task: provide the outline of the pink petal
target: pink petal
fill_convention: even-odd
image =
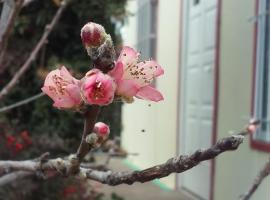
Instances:
[[[70,72],[67,70],[65,66],[62,66],[60,69],[60,73],[61,77],[62,77],[66,80],[71,82],[74,78],[75,77],[71,76]]]
[[[141,88],[140,89],[136,95],[136,97],[147,100],[155,101],[156,102],[160,101],[164,99],[162,95],[159,91],[154,88],[150,86],[146,86]]]
[[[118,82],[117,89],[117,94],[122,95],[120,96],[132,97],[136,95],[136,94],[139,90],[139,86],[132,80],[121,80]]]
[[[48,86],[45,86],[41,88],[42,92],[46,94],[52,99],[54,99],[52,100],[56,99],[57,94],[55,90],[50,90]]]
[[[114,69],[112,69],[109,73],[109,75],[115,79],[116,81],[122,78],[123,74],[123,63],[121,61],[117,61],[115,65]]]
[[[70,96],[70,97],[74,102],[74,104],[79,105],[80,105],[80,104],[82,100],[80,92],[80,89],[78,85],[72,84],[68,84],[70,85],[66,86],[66,90]]]
[[[61,108],[71,108],[75,106],[74,101],[70,98],[60,98],[56,100],[55,101],[53,105],[54,107]]]
[[[58,69],[51,71],[46,77],[44,84],[44,86],[55,86],[55,83],[53,79],[53,75],[54,77],[55,75],[59,77],[60,75],[60,70]]]
[[[164,70],[163,69],[156,61],[152,60],[148,61],[140,62],[138,65],[139,70],[140,69],[144,69],[143,72],[150,76],[152,76],[156,77],[161,75],[164,74]]]
[[[123,62],[124,66],[125,69],[128,65],[135,65],[137,62],[140,54],[137,51],[130,47],[126,46],[124,46],[117,61],[119,61]]]

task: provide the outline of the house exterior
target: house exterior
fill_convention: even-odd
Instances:
[[[165,98],[163,102],[156,103],[138,100],[132,104],[125,104],[123,108],[123,123],[122,144],[128,152],[138,153],[138,156],[129,156],[127,161],[141,169],[164,162],[168,159],[179,154],[188,154],[199,148],[207,148],[216,142],[220,138],[228,136],[230,132],[242,129],[252,116],[263,121],[260,128],[251,138],[246,138],[238,151],[221,154],[216,160],[204,162],[190,171],[179,175],[173,174],[158,181],[170,188],[183,191],[192,197],[202,199],[219,200],[238,199],[240,195],[246,191],[260,170],[269,158],[270,146],[269,115],[270,109],[268,104],[270,100],[269,47],[269,12],[270,0],[138,0],[128,1],[128,10],[132,13],[122,30],[124,43],[141,51],[145,58],[151,57],[158,61],[165,70],[164,76],[157,79],[155,83],[156,88],[161,91]],[[251,199],[270,199],[270,178],[267,177]]]

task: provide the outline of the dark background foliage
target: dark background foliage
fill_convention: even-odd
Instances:
[[[119,24],[123,23],[126,12],[125,8],[126,0],[74,0],[66,9],[49,37],[46,45],[44,45],[37,58],[33,63],[31,67],[20,80],[19,84],[0,103],[0,107],[11,104],[41,92],[41,88],[47,73],[58,66],[65,65],[76,78],[81,78],[90,68],[91,62],[80,40],[80,29],[86,22],[91,21],[102,24],[105,28],[107,32],[111,35],[116,46],[121,45],[121,38],[117,30],[115,21]],[[74,152],[79,144],[83,125],[83,120],[80,114],[74,112],[60,111],[52,107],[52,101],[46,96],[35,101],[25,105],[0,114],[0,131],[2,135],[8,134],[15,135],[26,129],[35,141],[32,146],[26,153],[20,155],[19,158],[23,158],[39,156],[48,147],[53,156],[67,151]],[[36,0],[26,7],[22,9],[16,22],[14,30],[10,38],[8,48],[7,54],[3,67],[4,71],[0,71],[0,89],[8,82],[28,57],[32,49],[40,38],[46,25],[50,22],[59,6],[60,0]],[[121,103],[114,103],[109,106],[103,108],[98,120],[109,124],[111,128],[111,136],[119,135],[121,128]],[[27,194],[28,198],[39,199],[46,199],[43,197],[39,197],[33,193]],[[47,184],[42,184],[44,191],[51,190]],[[59,180],[55,180],[55,188],[64,184],[59,184]],[[52,194],[59,190],[52,190]]]

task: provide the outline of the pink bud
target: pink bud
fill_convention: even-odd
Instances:
[[[106,35],[106,33],[104,27],[98,24],[92,22],[88,22],[90,23],[85,24],[81,30],[81,39],[85,47],[97,47],[104,43]]]
[[[100,70],[96,69],[91,69],[86,75],[84,79],[82,79],[82,83],[81,88],[83,98],[86,103],[94,105],[106,105],[110,104],[113,100],[116,87],[116,86],[112,78],[108,75],[101,72]]]
[[[251,124],[247,126],[247,131],[250,133],[255,133],[256,131],[257,126],[255,124]]]
[[[97,122],[94,126],[93,132],[99,135],[99,136],[106,137],[109,135],[110,131],[109,126],[102,122]]]

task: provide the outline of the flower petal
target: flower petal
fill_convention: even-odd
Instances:
[[[59,108],[71,108],[75,106],[74,101],[70,98],[60,98],[56,100],[55,101],[53,105],[54,107]]]
[[[146,86],[141,88],[140,89],[136,95],[136,97],[140,98],[141,99],[149,100],[157,102],[162,100],[164,99],[162,95],[159,91],[154,88],[150,86]]]
[[[72,77],[70,73],[66,68],[67,67],[63,66],[60,68],[60,76],[64,78],[66,80],[70,82],[75,78],[73,77]]]
[[[109,73],[110,76],[112,77],[117,81],[122,78],[123,74],[123,69],[124,65],[123,65],[122,61],[117,61],[115,65],[114,69],[112,69]]]
[[[121,80],[118,82],[117,89],[117,94],[123,96],[128,97],[132,97],[136,95],[136,94],[139,90],[139,86],[132,80]]]
[[[149,60],[149,61],[140,62],[138,65],[139,70],[143,69],[143,72],[147,74],[145,75],[150,75],[156,77],[161,75],[164,74],[164,70],[163,69],[157,62],[153,60]]]
[[[82,100],[80,92],[80,89],[78,85],[72,84],[68,84],[70,85],[66,86],[66,90],[70,97],[74,102],[74,104],[78,104],[76,105],[80,104],[80,103]]]
[[[57,94],[55,88],[53,88],[50,86],[45,86],[41,88],[42,92],[49,96],[50,98],[54,100],[56,98]]]
[[[126,46],[124,46],[117,61],[119,61],[123,62],[124,66],[124,68],[127,68],[127,66],[134,65],[137,63],[138,59],[140,54],[134,49],[130,47]]]

